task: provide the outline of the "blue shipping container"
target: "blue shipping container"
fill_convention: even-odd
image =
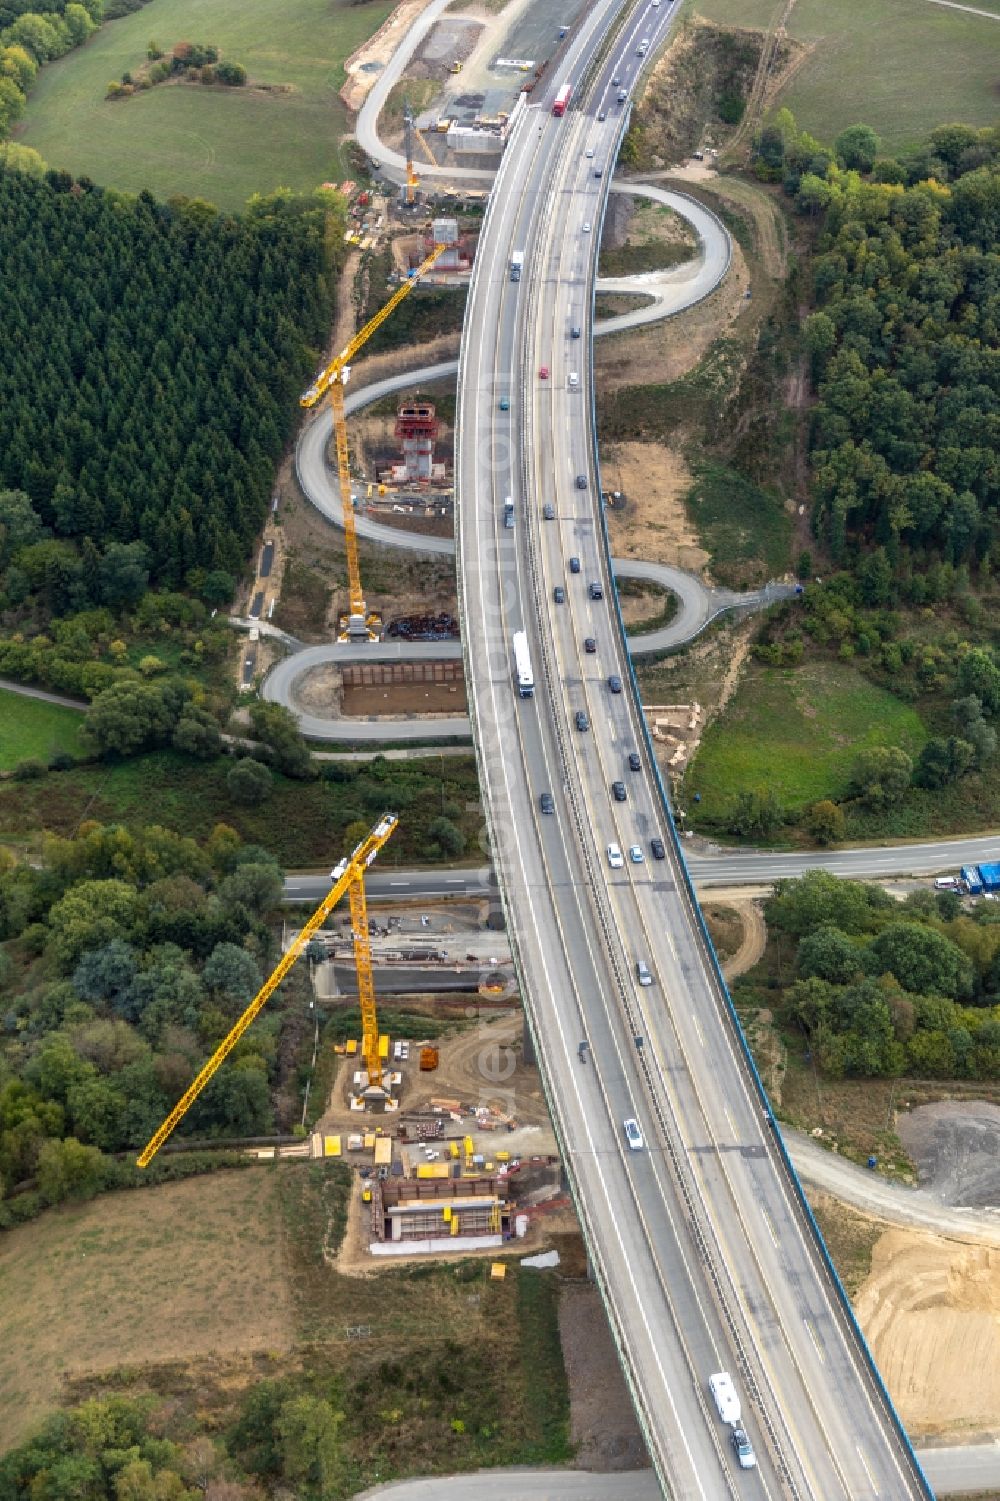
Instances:
[[[981,894],[983,887],[978,867],[974,866],[961,867],[961,877],[967,888],[971,894]]]
[[[994,891],[1000,888],[1000,862],[982,863],[978,867],[983,887],[988,891]]]

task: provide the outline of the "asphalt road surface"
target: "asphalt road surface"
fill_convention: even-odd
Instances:
[[[628,674],[620,625],[611,601],[589,392],[590,339],[570,340],[571,326],[588,322],[606,182],[591,165],[613,159],[625,117],[616,100],[667,32],[674,7],[639,3],[591,74],[586,69],[617,7],[599,0],[589,8],[562,67],[512,136],[491,196],[469,294],[457,401],[456,502],[460,605],[470,709],[488,824],[526,1013],[535,1035],[548,1099],[597,1278],[657,1474],[674,1501],[746,1495],[821,1499],[926,1496],[927,1489],[829,1276],[711,967],[679,861],[610,862],[610,845],[648,852],[650,836],[670,833],[639,708],[631,694],[608,695],[607,673]],[[734,1371],[759,1462],[752,1472],[739,1472],[705,1387],[710,1371]],[[510,674],[511,634],[527,631],[538,686],[531,700],[515,696]],[[577,88],[576,102],[562,119],[551,116],[553,92],[568,78]],[[512,532],[497,523],[505,495],[514,495],[519,522]],[[511,284],[507,269],[514,249],[526,252],[523,278]],[[642,1143],[627,1149],[623,1119],[637,1120]],[[554,792],[555,816],[537,814],[540,789]],[[589,1042],[592,1067],[581,1071],[575,1053],[581,1036]],[[584,559],[580,578],[567,579],[567,553]],[[542,499],[555,503],[557,524],[539,520]],[[612,803],[608,784],[621,777],[626,800]],[[638,959],[648,963],[652,984],[636,984]],[[631,748],[640,750],[641,772],[624,769]],[[583,635],[597,638],[597,655],[582,652]],[[578,732],[573,715],[585,711],[590,727]],[[569,381],[569,371],[584,372],[584,389]]]
[[[800,876],[806,869],[824,869],[845,878],[868,879],[927,875],[958,870],[962,865],[1000,857],[1000,833],[994,835],[890,846],[790,854],[778,852],[720,850],[715,854],[687,855],[686,862],[692,878],[701,889],[715,886],[770,885],[775,879]],[[372,897],[436,897],[495,892],[495,879],[488,865],[468,871],[459,869],[394,870],[390,873],[376,868],[367,876],[366,889]],[[286,900],[319,902],[330,887],[326,876],[300,872],[286,879]]]
[[[500,1469],[459,1476],[424,1478],[397,1482],[363,1491],[354,1501],[661,1501],[662,1494],[651,1471],[600,1474],[578,1471],[535,1471]],[[917,1455],[937,1495],[983,1492],[1000,1486],[1000,1444],[983,1444],[919,1450]]]

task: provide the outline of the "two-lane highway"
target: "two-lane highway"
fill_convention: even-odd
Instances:
[[[716,1498],[731,1495],[870,1498],[929,1494],[834,1286],[801,1200],[778,1150],[690,900],[630,681],[599,516],[590,419],[589,331],[596,239],[623,114],[620,96],[670,23],[672,7],[645,0],[631,15],[586,88],[585,106],[557,119],[549,112],[556,87],[567,79],[579,87],[615,5],[594,5],[554,83],[511,140],[489,206],[468,305],[460,370],[456,459],[459,587],[471,715],[491,840],[519,979],[588,1244],[658,1474],[670,1496]],[[730,1368],[739,1385],[759,1464],[740,1472],[705,1388],[710,1372]],[[537,686],[534,698],[518,699],[512,682],[511,640],[522,628],[529,634]],[[636,1118],[643,1146],[629,1150],[621,1123]],[[508,268],[515,249],[525,251],[523,278],[512,283]],[[649,842],[656,835],[667,843],[668,858],[654,863]],[[554,813],[539,811],[542,792],[552,795]],[[642,984],[637,962],[648,965],[654,983]],[[507,497],[513,501],[514,526],[503,523]],[[635,844],[642,860],[618,853]]]

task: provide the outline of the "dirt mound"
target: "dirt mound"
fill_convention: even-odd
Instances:
[[[766,37],[763,32],[722,28],[700,19],[684,24],[676,40],[658,64],[636,112],[634,128],[638,159],[634,164],[641,169],[657,168],[680,161],[700,146],[722,145],[739,119],[751,94]],[[779,40],[770,72],[781,73],[795,45],[784,38]]]
[[[935,1192],[946,1204],[964,1207],[1000,1208],[1000,1106],[983,1101],[941,1101],[920,1107],[899,1117],[897,1129],[907,1151],[916,1164],[921,1184]]]
[[[996,1428],[1000,1409],[1000,1250],[986,1246],[964,1245],[938,1237],[891,1229],[881,1236],[873,1250],[871,1272],[856,1300],[856,1313],[908,1432],[917,1439],[961,1431],[969,1434]]]

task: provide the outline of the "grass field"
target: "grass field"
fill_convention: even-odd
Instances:
[[[35,759],[46,762],[58,751],[80,756],[84,749],[79,736],[83,715],[77,711],[28,697],[0,688],[0,771],[12,770],[22,760]]]
[[[977,126],[995,123],[999,106],[996,59],[1000,45],[1000,24],[985,17],[966,14],[920,0],[796,0],[788,21],[788,35],[815,48],[779,100],[791,109],[799,125],[827,143],[844,127],[861,121],[874,127],[888,150],[919,143],[936,124],[960,120]],[[696,9],[706,18],[729,26],[763,28],[784,9],[772,0],[697,0]],[[1000,0],[986,0],[980,8],[1000,13]]]
[[[821,798],[841,795],[846,791],[855,758],[861,750],[878,745],[895,745],[914,755],[928,737],[915,710],[869,682],[850,666],[822,661],[793,670],[754,666],[747,672],[726,712],[710,725],[685,778],[686,806],[697,824],[717,825],[741,790],[772,789],[786,810],[795,810]],[[696,806],[691,798],[700,792],[702,802]]]
[[[46,1411],[61,1403],[118,1390],[134,1397],[150,1389],[165,1398],[166,1435],[188,1442],[196,1432],[224,1432],[244,1391],[264,1378],[334,1378],[343,1389],[344,1439],[349,1464],[337,1496],[353,1494],[375,1476],[468,1469],[488,1464],[557,1463],[568,1459],[568,1401],[557,1328],[558,1287],[550,1275],[528,1272],[492,1282],[488,1259],[391,1267],[366,1277],[345,1277],[324,1261],[323,1246],[336,1247],[343,1226],[345,1169],[287,1164],[105,1196],[95,1203],[55,1210],[0,1239],[0,1449],[24,1440]]]
[[[734,588],[754,587],[776,577],[788,567],[791,535],[791,521],[779,497],[760,488],[738,473],[718,463],[705,462],[695,467],[696,482],[685,502],[702,544],[710,552],[712,573],[721,583]]]
[[[42,69],[16,139],[38,150],[50,165],[132,192],[147,188],[160,198],[176,194],[204,197],[224,208],[238,209],[252,193],[284,186],[303,191],[345,175],[338,147],[347,127],[347,114],[336,93],[343,82],[343,61],[378,28],[394,6],[390,0],[353,4],[343,0],[218,0],[156,0],[154,5],[104,26],[83,48]],[[289,93],[166,84],[114,103],[104,100],[107,83],[143,65],[151,36],[165,52],[182,39],[217,45],[223,58],[244,64],[252,82],[291,85]]]

